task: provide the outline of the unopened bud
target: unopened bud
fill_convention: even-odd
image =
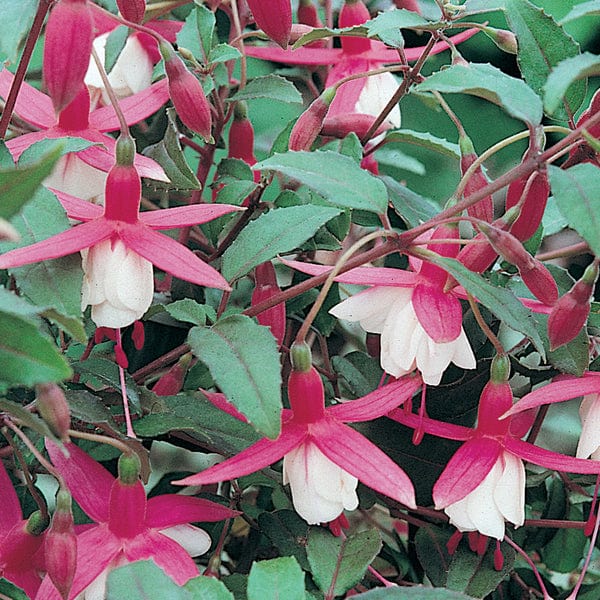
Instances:
[[[312,32],[314,28],[308,25],[303,24],[299,23],[294,23],[291,28],[289,40],[289,44],[293,45],[305,35]]]
[[[360,139],[364,138],[377,118],[364,113],[345,113],[343,114],[338,114],[332,117],[326,116],[321,129],[321,135],[328,137],[344,138],[351,133],[355,133]],[[383,122],[373,134],[378,135],[384,132],[389,127]]]
[[[280,46],[285,49],[288,45],[292,23],[292,12],[290,0],[271,0],[267,2],[264,0],[246,0],[251,11],[257,26],[268,36]]]
[[[228,139],[228,157],[242,160],[252,167],[257,161],[254,152],[254,131],[253,126],[247,115],[247,104],[241,101],[236,103],[234,110],[234,117],[230,127]]]
[[[276,277],[275,271],[272,262],[268,261],[256,267],[255,272],[255,288],[252,295],[251,304],[256,305],[263,301],[267,300],[281,292]],[[257,314],[258,323],[269,328],[280,347],[283,343],[286,327],[286,312],[285,301]]]
[[[143,20],[145,12],[145,0],[117,0],[117,5],[122,16],[127,20],[136,23],[141,24]]]
[[[0,217],[0,240],[5,240],[15,242],[19,241],[20,236],[16,229],[6,220]]]
[[[470,216],[480,219],[489,223],[493,220],[493,200],[491,195],[487,195],[476,203],[468,207],[467,211]],[[473,146],[472,142],[468,136],[460,134],[459,143],[461,154],[460,166],[463,177],[469,168],[478,158]],[[487,186],[489,183],[480,165],[472,173],[465,186],[463,196],[467,198],[481,189]]]
[[[141,470],[141,463],[138,455],[134,453],[122,454],[118,460],[118,477],[120,482],[125,485],[133,485],[138,482]]]
[[[517,40],[516,36],[510,31],[486,26],[482,28],[483,32],[502,50],[507,53],[516,55],[518,51]]]
[[[192,359],[192,355],[189,353],[185,355],[162,376],[158,380],[152,389],[155,394],[159,396],[167,396],[174,395],[182,390],[186,375]]]
[[[298,151],[309,150],[319,134],[336,92],[335,87],[329,87],[316,99],[312,103],[300,116],[296,122],[291,132],[289,142],[289,150]]]
[[[535,232],[541,222],[549,195],[550,190],[546,170],[524,177],[520,178],[512,182],[508,187],[505,205],[507,209],[520,205],[520,212],[510,229],[511,234],[523,241],[528,240]]]
[[[186,67],[183,61],[168,43],[162,41],[158,46],[165,63],[165,68],[168,80],[170,96],[179,117],[188,128],[201,136],[208,143],[215,143],[211,131],[212,123],[211,108],[200,82]]]
[[[581,279],[576,282],[569,292],[561,297],[556,303],[548,319],[548,332],[550,343],[550,348],[553,350],[573,340],[583,328],[589,315],[592,297],[599,270],[598,262],[595,261],[587,267]]]
[[[297,19],[300,24],[306,25],[316,29],[324,26],[319,16],[318,11],[312,0],[300,0],[297,11]]]
[[[51,430],[61,441],[65,442],[69,441],[69,437],[68,432],[71,424],[70,413],[70,409],[63,390],[56,383],[50,383],[46,384],[41,384],[36,387],[37,394],[36,399],[36,404],[39,414]]]

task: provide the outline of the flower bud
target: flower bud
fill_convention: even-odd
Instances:
[[[421,10],[417,0],[394,0],[395,6],[400,9],[404,9],[409,10],[421,14]]]
[[[507,53],[516,55],[518,51],[517,40],[516,36],[510,31],[486,26],[482,28],[483,32],[502,50]]]
[[[174,395],[182,390],[186,375],[190,365],[192,357],[190,353],[185,355],[163,375],[158,380],[152,389],[155,394],[159,396],[167,396]]]
[[[263,32],[284,49],[288,46],[292,24],[292,10],[290,0],[247,0],[247,3],[252,13],[256,24]]]
[[[83,85],[90,58],[93,39],[93,21],[91,12],[86,0],[60,0],[51,11],[46,27],[43,57],[43,68],[45,84],[57,114],[73,100]]]
[[[493,219],[493,200],[491,194],[483,198],[473,205],[468,207],[467,212],[471,216],[490,223]],[[464,175],[469,168],[478,158],[473,146],[472,142],[469,137],[461,134],[459,142],[461,153],[461,162],[460,160],[461,174]],[[489,183],[480,165],[471,175],[465,186],[463,195],[465,199],[471,195],[484,187]]]
[[[541,222],[549,195],[550,189],[546,171],[542,170],[529,176],[520,178],[512,182],[508,187],[505,206],[507,210],[520,203],[520,214],[510,228],[510,233],[518,239],[523,241],[527,240],[535,233]],[[526,196],[521,198],[526,190]]]
[[[340,28],[352,27],[363,24],[370,19],[370,14],[368,9],[362,0],[347,0],[341,8],[338,19],[338,24]],[[348,36],[341,36],[341,41],[342,47],[345,53],[359,54],[363,52],[368,52],[371,48],[371,40],[362,37]]]
[[[300,116],[296,122],[291,132],[288,146],[290,150],[296,151],[309,150],[319,134],[330,106],[335,96],[336,91],[334,87],[329,87],[316,99],[312,103]]]
[[[314,28],[319,28],[323,27],[323,23],[319,17],[317,9],[312,0],[300,0],[297,11],[297,19],[299,23]]]
[[[254,152],[254,131],[253,126],[247,115],[247,106],[245,102],[241,101],[236,103],[234,110],[234,117],[231,123],[228,139],[228,157],[242,160],[252,167],[257,161]]]
[[[49,427],[52,432],[64,442],[69,441],[68,431],[71,423],[70,414],[70,409],[63,390],[56,383],[49,383],[36,386],[37,395],[36,400],[36,404],[39,414]]]
[[[353,132],[361,139],[365,136],[377,117],[363,113],[345,113],[343,114],[338,114],[332,117],[326,116],[321,129],[321,135],[329,137],[343,138]],[[375,137],[383,132],[390,126],[384,122],[379,127],[374,133]]]
[[[275,271],[272,263],[269,261],[257,266],[255,270],[255,288],[252,295],[251,304],[255,305],[276,295],[281,291],[277,283]],[[286,327],[286,312],[285,301],[280,303],[258,314],[257,319],[260,324],[270,328],[273,335],[280,347],[283,343]]]
[[[158,46],[165,62],[165,66],[171,99],[180,119],[188,128],[204,138],[207,143],[215,143],[211,133],[212,121],[210,105],[203,90],[200,82],[186,67],[183,61],[168,43],[162,41]]]
[[[141,24],[143,20],[145,11],[145,0],[117,0],[117,4],[120,12],[124,19],[136,23]]]
[[[571,341],[576,337],[584,326],[590,311],[592,297],[599,270],[598,262],[595,261],[587,267],[581,279],[577,281],[570,291],[559,299],[554,306],[548,320],[548,332],[551,351]]]
[[[73,583],[77,561],[77,539],[74,528],[74,523],[71,505],[71,496],[67,490],[60,489],[57,495],[56,509],[52,519],[52,523],[46,535],[44,551],[46,571],[63,599],[67,599]]]

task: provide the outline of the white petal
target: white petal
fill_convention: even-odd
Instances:
[[[505,519],[517,526],[521,526],[525,518],[524,508],[525,502],[525,470],[522,460],[516,456],[508,452],[503,452],[502,456],[504,463],[503,473],[497,483],[494,493],[494,500],[498,508],[503,515]]]
[[[476,359],[465,332],[461,326],[461,331],[459,337],[452,342],[454,345],[454,353],[451,360],[455,365],[464,369],[476,369]]]
[[[408,372],[415,368],[416,347],[418,347],[422,329],[419,324],[410,301],[402,306],[398,303],[394,306],[386,322],[382,336],[382,344],[381,363],[383,369],[392,374],[383,364],[395,366],[396,371],[400,370]]]
[[[96,577],[74,600],[104,600],[106,596],[106,582],[108,574],[113,568],[109,566]]]
[[[585,396],[580,407],[580,416],[582,423],[582,430],[577,449],[576,457],[580,458],[587,458],[595,452],[600,446],[600,394],[591,394]]]
[[[55,189],[72,195],[82,199],[91,201],[98,204],[104,204],[105,185],[107,177],[107,173],[89,165],[82,160],[74,153],[69,153],[58,160],[52,172],[43,182],[46,187]]]
[[[183,547],[186,552],[192,557],[199,556],[206,553],[211,548],[211,539],[207,532],[202,529],[189,524],[182,524],[160,530],[160,533],[173,540]]]
[[[359,98],[355,106],[355,112],[377,116],[385,107],[396,92],[399,86],[395,77],[390,73],[383,73],[381,74],[367,77]],[[396,105],[389,114],[386,120],[390,122],[396,128],[400,127],[401,121],[400,107]]]
[[[423,331],[425,338],[417,352],[416,360],[417,368],[421,371],[424,382],[430,385],[438,385],[444,372],[449,365],[454,349],[454,342],[442,343],[437,343]]]

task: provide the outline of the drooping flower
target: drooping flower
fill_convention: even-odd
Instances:
[[[240,477],[256,471],[284,458],[284,481],[290,483],[294,508],[310,524],[332,521],[345,509],[351,510],[357,506],[356,485],[358,480],[375,490],[411,507],[415,505],[414,490],[409,478],[395,463],[376,446],[344,423],[366,421],[379,417],[408,400],[421,385],[420,377],[409,376],[389,384],[357,400],[346,402],[325,408],[323,384],[316,370],[312,367],[307,370],[293,370],[288,381],[288,392],[291,408],[283,410],[281,435],[275,440],[263,439],[226,461],[175,483],[183,485],[201,485]]]
[[[49,138],[76,137],[88,140],[96,145],[75,153],[70,153],[60,159],[51,175],[46,181],[47,186],[84,199],[92,199],[102,194],[107,174],[114,162],[116,140],[105,133],[119,129],[119,122],[112,105],[90,111],[90,97],[84,85],[72,102],[55,117],[50,97],[23,82],[15,107],[15,114],[40,130],[7,140],[7,146],[16,162],[23,152],[35,142]],[[147,89],[120,101],[120,107],[129,125],[139,122],[154,113],[169,99],[167,80],[161,80]],[[163,169],[151,159],[136,153],[134,164],[141,176],[163,181],[168,181]],[[0,96],[7,98],[14,76],[4,68],[0,73]]]
[[[252,13],[257,26],[261,29],[272,39],[283,48],[287,47],[290,36],[292,24],[292,10],[290,0],[247,0],[247,3]]]
[[[338,282],[373,286],[337,304],[330,312],[338,318],[359,322],[364,331],[381,334],[381,365],[384,370],[395,377],[401,377],[417,368],[421,373],[425,384],[438,385],[445,370],[451,362],[465,369],[475,369],[476,361],[462,325],[462,308],[458,297],[464,297],[462,290],[455,288],[447,293],[443,291],[448,274],[437,266],[423,262],[416,273],[392,268],[366,267],[353,269],[335,278]],[[429,247],[444,255],[456,255],[458,244],[435,244],[435,238],[457,237],[457,228],[439,227],[434,234]],[[331,268],[286,260],[286,264],[300,271],[314,275],[324,273]]]
[[[85,272],[82,297],[83,304],[92,304],[92,317],[98,326],[114,328],[127,326],[140,317],[149,306],[152,299],[151,263],[172,275],[199,285],[228,289],[228,284],[218,272],[200,259],[190,250],[169,237],[154,231],[183,227],[206,222],[241,208],[223,204],[195,205],[140,213],[141,181],[134,166],[115,164],[107,178],[105,207],[101,207],[64,194],[57,194],[69,217],[83,223],[40,242],[10,251],[0,257],[0,268],[8,269],[89,249],[83,261]]]
[[[240,513],[205,499],[173,494],[155,496],[147,500],[139,475],[139,462],[130,457],[121,457],[119,464],[119,477],[115,478],[102,466],[74,444],[65,444],[70,456],[65,456],[61,448],[47,439],[46,446],[52,461],[70,489],[74,499],[95,523],[78,534],[76,570],[69,598],[104,598],[106,578],[111,569],[129,562],[151,559],[180,586],[199,574],[192,557],[206,553],[211,543],[207,532],[189,523],[216,521],[234,517]],[[50,579],[46,576],[35,599],[39,600],[58,600],[60,596]]]
[[[595,474],[600,473],[600,462],[584,460],[549,451],[521,440],[532,424],[532,419],[529,415],[516,418],[504,418],[512,414],[513,396],[508,380],[509,366],[506,357],[497,357],[492,363],[492,376],[482,392],[478,412],[478,421],[474,429],[442,422],[398,409],[391,412],[389,417],[407,426],[421,429],[428,434],[465,442],[452,457],[433,488],[433,498],[437,509],[443,509],[460,531],[478,531],[482,534],[502,540],[505,534],[505,519],[518,526],[524,522],[524,497],[525,481],[523,461],[528,461],[546,468],[565,472]],[[549,389],[559,384],[551,384],[526,395],[516,406],[522,403],[522,410],[538,405],[536,401],[547,394],[549,398],[562,397],[573,391],[569,387]]]
[[[47,523],[43,523],[40,519],[40,512],[35,512],[27,521],[23,517],[20,504],[11,481],[1,461],[0,462],[0,495],[2,506],[0,513],[0,575],[24,590],[30,597],[34,596],[41,583],[40,572],[44,569],[43,558],[43,545],[44,537],[43,532]]]

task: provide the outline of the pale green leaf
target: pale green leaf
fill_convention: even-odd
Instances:
[[[282,557],[253,563],[249,576],[247,590],[249,600],[305,600],[304,574],[298,563],[294,557]]]
[[[300,93],[291,82],[277,75],[267,75],[250,80],[244,88],[228,98],[230,102],[244,101],[261,98],[287,103],[302,103],[302,97]]]

